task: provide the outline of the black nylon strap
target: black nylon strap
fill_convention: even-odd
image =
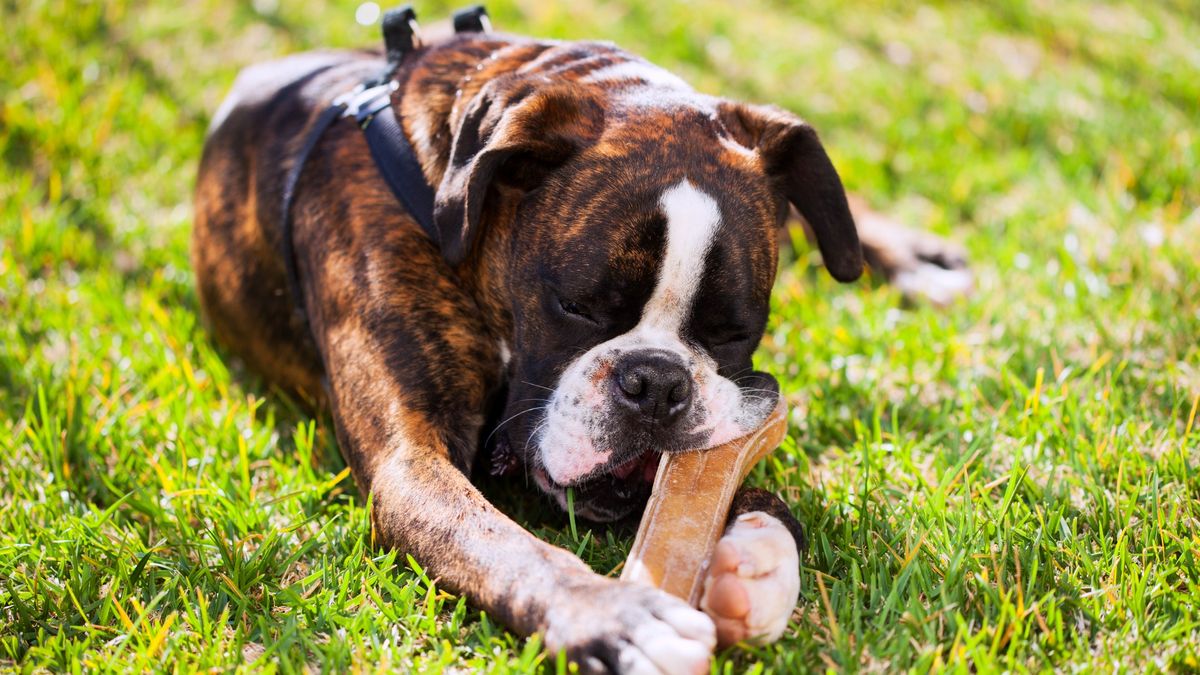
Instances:
[[[440,245],[440,235],[433,217],[435,192],[427,182],[420,164],[391,107],[389,89],[385,86],[378,92],[365,92],[362,100],[351,100],[350,104],[338,101],[325,110],[311,126],[300,151],[285,178],[281,214],[281,245],[288,285],[297,312],[305,316],[304,301],[295,254],[292,210],[298,183],[311,154],[328,128],[343,116],[353,115],[362,130],[374,163],[395,197],[436,245]]]
[[[288,172],[284,185],[281,214],[281,243],[288,285],[297,311],[303,316],[306,311],[298,274],[293,236],[293,221],[291,213],[298,183],[309,157],[326,130],[336,121],[341,118],[346,108],[345,103],[336,103],[324,111],[313,124],[302,148]]]
[[[435,191],[427,182],[421,166],[392,108],[389,103],[361,121],[361,125],[372,156],[379,171],[396,197],[434,243],[440,247],[441,239],[434,218]]]
[[[308,132],[303,145],[285,178],[281,212],[281,245],[288,285],[297,311],[304,318],[306,313],[295,253],[292,211],[297,186],[310,155],[330,126],[344,116],[352,116],[364,133],[373,161],[396,198],[436,245],[441,246],[441,238],[434,219],[435,190],[427,182],[421,166],[391,104],[391,94],[398,84],[391,79],[406,57],[417,48],[415,12],[410,5],[388,12],[384,17],[383,30],[387,55],[387,66],[384,77],[370,79],[351,92],[340,97],[317,118]],[[454,22],[456,32],[491,31],[485,8],[480,4],[455,13]]]
[[[352,116],[362,130],[374,163],[395,197],[436,245],[441,245],[440,235],[433,217],[435,192],[427,182],[420,164],[391,106],[391,94],[395,84],[369,88],[361,87],[337,100],[319,116],[308,131],[304,143],[285,179],[281,213],[281,243],[288,285],[297,311],[302,317],[306,314],[295,254],[292,211],[297,185],[310,156],[324,134],[332,124],[343,117]]]

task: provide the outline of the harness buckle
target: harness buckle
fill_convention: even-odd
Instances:
[[[341,117],[353,117],[360,128],[366,128],[377,113],[390,105],[392,93],[398,88],[398,82],[392,81],[370,87],[360,84],[350,91],[337,97],[333,102],[333,106],[345,106]]]

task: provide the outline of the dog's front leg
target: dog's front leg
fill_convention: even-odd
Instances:
[[[707,570],[700,607],[715,621],[719,643],[724,646],[743,641],[765,645],[781,638],[796,605],[800,589],[799,554],[805,547],[804,531],[785,503],[768,491],[756,488],[743,488],[736,496],[725,533],[719,541]]]
[[[375,474],[371,489],[374,501],[372,516],[378,542],[410,552],[441,584],[466,594],[473,602],[521,634],[542,633],[549,652],[564,650],[588,672],[639,672],[688,673],[705,671],[715,640],[714,624],[708,617],[660,591],[598,576],[571,553],[540,541],[489,505],[437,449],[411,439],[397,439],[391,455]]]
[[[704,672],[716,640],[714,625],[707,616],[660,591],[598,576],[572,554],[541,541],[498,511],[480,494],[460,468],[468,462],[479,425],[484,393],[499,371],[498,356],[480,359],[497,349],[472,306],[445,278],[412,272],[417,262],[411,252],[401,265],[375,251],[364,251],[366,268],[379,271],[366,288],[338,289],[338,279],[354,276],[328,274],[322,282],[324,304],[311,302],[326,366],[339,441],[360,486],[373,496],[372,519],[376,544],[409,552],[441,585],[466,595],[473,603],[521,634],[542,633],[548,650],[562,650],[591,672]],[[337,298],[352,304],[339,308]]]

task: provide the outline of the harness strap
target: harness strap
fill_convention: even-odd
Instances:
[[[424,173],[391,105],[391,95],[397,87],[395,81],[369,88],[361,86],[334,101],[313,123],[298,154],[285,179],[281,216],[281,239],[288,285],[297,311],[305,315],[304,302],[295,254],[292,211],[298,183],[310,156],[324,134],[339,119],[352,116],[363,132],[374,163],[395,197],[436,245],[440,245],[441,238],[433,216],[435,192],[426,180]]]
[[[404,132],[390,98],[399,85],[393,78],[406,56],[414,51],[419,44],[415,14],[410,5],[386,13],[383,22],[387,66],[382,77],[372,78],[335,100],[313,123],[298,154],[285,179],[281,213],[281,245],[288,285],[297,313],[307,320],[295,253],[292,211],[297,186],[310,156],[324,134],[336,121],[344,117],[353,117],[363,133],[375,165],[396,198],[434,243],[440,247],[441,237],[433,217],[435,190],[427,182],[420,163]],[[456,12],[454,19],[456,32],[489,32],[490,26],[486,11],[481,5]]]
[[[383,90],[375,103],[359,109],[355,116],[356,120],[363,132],[371,154],[377,168],[396,197],[434,243],[440,246],[441,238],[434,219],[435,191],[428,183],[415,153],[404,132],[391,104],[391,93],[395,88],[395,82],[383,86]],[[347,109],[346,116],[352,112]]]
[[[283,193],[281,215],[281,244],[288,284],[297,312],[305,317],[304,300],[300,285],[294,248],[292,209],[298,183],[309,157],[326,130],[342,116],[347,104],[335,102],[335,104],[323,111],[313,124],[298,155],[286,175]]]

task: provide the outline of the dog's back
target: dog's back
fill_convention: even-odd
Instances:
[[[304,130],[327,102],[330,94],[383,67],[379,54],[346,51],[304,53],[250,66],[240,73],[227,97],[212,119],[200,163],[196,188],[192,257],[198,280],[198,293],[204,314],[220,340],[240,354],[256,370],[283,388],[317,399],[321,394],[317,354],[304,328],[295,321],[295,309],[286,289],[287,283],[279,246],[280,208],[285,169],[293,160]]]

